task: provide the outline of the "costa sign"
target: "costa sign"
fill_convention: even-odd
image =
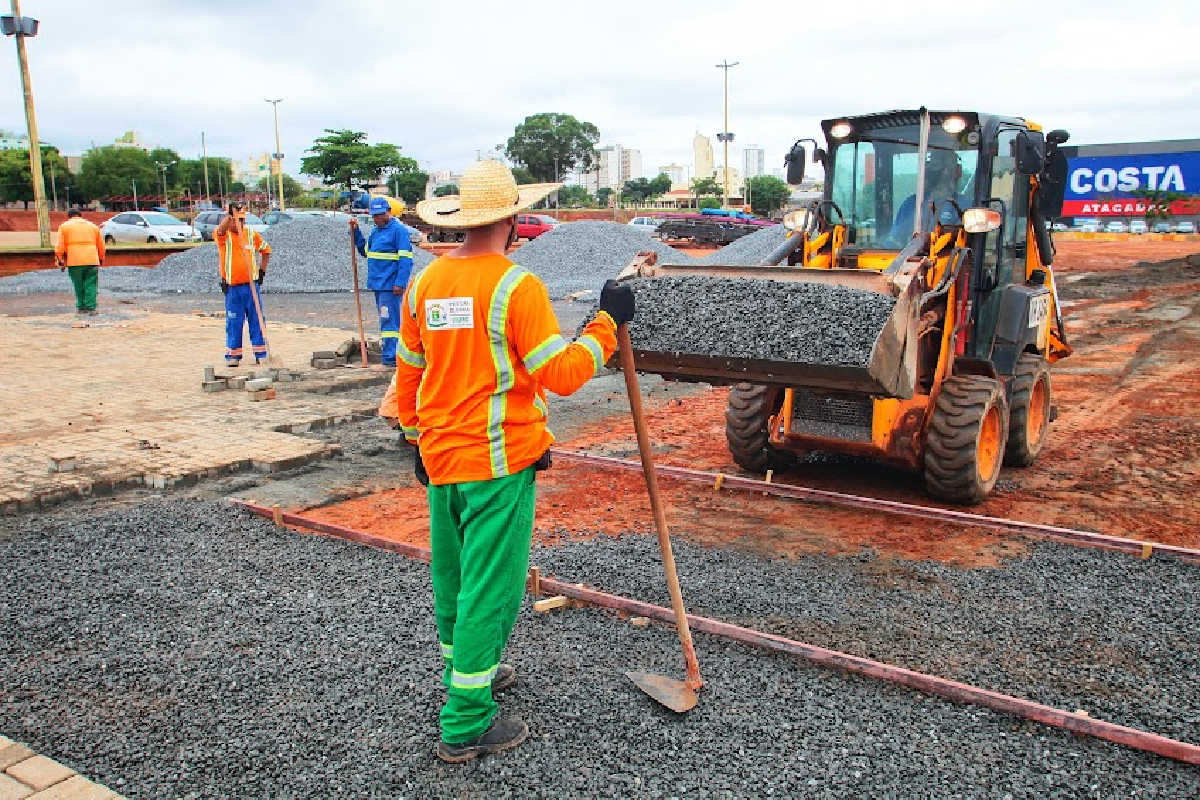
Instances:
[[[1108,215],[1137,216],[1145,214],[1148,209],[1147,201],[1134,193],[1147,190],[1156,190],[1188,195],[1200,195],[1200,152],[1188,153],[1072,158],[1068,160],[1068,182],[1063,211],[1064,216],[1083,215]],[[1173,202],[1171,209],[1174,214],[1196,213],[1196,201]]]

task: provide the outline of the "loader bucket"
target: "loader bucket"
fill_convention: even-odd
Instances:
[[[668,347],[641,349],[635,334],[633,350],[638,371],[659,374],[667,379],[718,384],[749,383],[868,394],[880,397],[911,398],[915,390],[917,357],[917,322],[919,318],[920,288],[908,272],[885,274],[869,270],[845,269],[810,269],[782,266],[698,266],[649,264],[633,262],[620,279],[696,276],[750,279],[781,282],[830,284],[894,298],[895,304],[884,324],[879,328],[865,361],[857,365],[738,357],[690,351],[688,337],[682,336]],[[766,327],[776,332],[781,328],[776,320]],[[696,304],[705,303],[707,298],[696,297]],[[762,336],[777,335],[767,330]],[[853,315],[853,307],[844,313]],[[711,305],[704,313],[713,312]],[[639,324],[635,317],[633,329]]]

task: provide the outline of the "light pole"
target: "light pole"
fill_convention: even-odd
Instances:
[[[730,68],[737,66],[740,62],[728,63],[726,59],[720,64],[715,66],[724,70],[724,132],[718,135],[718,140],[724,143],[724,153],[723,157],[724,165],[724,183],[723,208],[728,209],[729,201],[729,144],[733,139],[733,134],[728,131],[728,76]]]
[[[31,174],[38,223],[40,246],[47,249],[51,246],[49,210],[46,202],[43,172],[34,103],[24,38],[38,35],[39,20],[21,16],[19,0],[11,0],[12,15],[0,18],[3,32],[6,36],[15,36],[19,67],[22,83],[29,143]]]
[[[278,103],[282,102],[282,99],[266,99],[265,102],[272,103],[274,110],[276,149],[274,156],[278,171],[278,194],[277,198],[278,206],[278,210],[283,211],[283,182],[282,165],[283,155],[281,148],[278,113]],[[268,173],[268,185],[270,181],[270,176]]]
[[[133,193],[134,211],[138,211],[138,202],[136,184],[136,178],[131,178],[132,183]]]
[[[207,166],[207,154],[205,137],[205,133],[202,131],[202,152],[204,180],[205,201],[207,205],[211,205],[211,198],[209,190],[209,178]]]
[[[162,174],[162,181],[164,204],[165,207],[169,208],[169,202],[167,196],[166,172],[169,166],[170,166],[177,162],[155,162]]]

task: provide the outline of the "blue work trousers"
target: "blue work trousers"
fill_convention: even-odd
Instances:
[[[251,292],[257,292],[258,288],[253,282],[244,284],[230,285],[225,296],[226,328],[226,362],[233,364],[240,362],[243,352],[243,320],[249,327],[249,333],[253,352],[257,361],[266,357],[266,346]],[[261,304],[261,294],[257,295]]]
[[[400,323],[400,296],[396,295],[390,290],[375,290],[375,297],[379,318],[382,348],[382,364],[389,366],[396,366],[396,354]]]

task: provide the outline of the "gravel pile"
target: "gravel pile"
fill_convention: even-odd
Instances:
[[[895,306],[893,297],[832,285],[737,278],[690,276],[633,280],[637,313],[629,329],[634,348],[651,351],[818,364],[860,366],[868,362],[872,346]]]
[[[344,221],[322,218],[297,222],[289,222],[269,227],[262,235],[273,249],[263,289],[267,293],[320,292],[351,291],[353,287],[348,228]],[[100,271],[100,288],[105,291],[124,293],[203,293],[219,291],[217,272],[218,256],[216,243],[207,243],[186,251],[168,256],[153,269],[130,267],[106,267]],[[51,271],[25,274],[0,280],[0,292],[32,293],[70,290],[69,282],[59,273]],[[434,258],[428,251],[414,247],[414,270],[423,269]],[[360,289],[366,286],[366,260],[359,258]]]
[[[556,300],[578,291],[591,290],[597,295],[605,280],[615,277],[640,251],[657,251],[664,263],[689,262],[689,257],[651,237],[649,233],[632,226],[610,222],[585,220],[561,225],[525,244],[508,257],[537,276],[546,284],[551,299]]]
[[[133,798],[381,796],[385,797],[742,796],[1181,797],[1195,794],[1194,768],[871,681],[847,677],[704,636],[696,642],[707,684],[699,707],[679,718],[642,696],[621,673],[628,668],[683,675],[677,639],[666,626],[635,627],[607,612],[577,609],[542,616],[524,610],[507,657],[521,676],[501,706],[528,719],[533,737],[519,750],[454,767],[435,761],[436,715],[442,699],[427,566],[327,537],[298,535],[212,503],[175,499],[89,517],[25,518],[0,543],[7,579],[0,582],[0,730]],[[1177,634],[1196,616],[1194,578],[1165,565],[1118,559],[1141,575],[1140,592],[1109,586],[1107,571],[1091,581],[1074,560],[1039,555],[1029,567],[965,577],[960,624],[979,623],[977,648],[993,643],[1016,661],[1025,636],[999,627],[1018,613],[1002,606],[1014,587],[1036,584],[1051,628],[1022,627],[1019,632],[1078,649],[1081,638],[1060,635],[1069,619],[1085,636],[1111,622],[1099,644],[1162,651],[1139,690],[1178,703],[1186,659],[1162,675]],[[816,559],[786,566],[732,553],[710,553],[679,547],[686,597],[699,610],[717,607],[782,623],[788,613],[841,622],[903,613],[904,608],[874,606],[875,591],[850,577],[862,559]],[[535,554],[535,562],[594,584],[661,601],[663,580],[646,539],[603,540]],[[926,608],[907,604],[916,635],[891,647],[930,647],[970,636]],[[1099,592],[1075,591],[1081,578]]]
[[[674,261],[668,263],[684,263],[730,265],[756,265],[784,241],[788,232],[783,225],[772,225],[742,237],[709,255],[688,262]]]

